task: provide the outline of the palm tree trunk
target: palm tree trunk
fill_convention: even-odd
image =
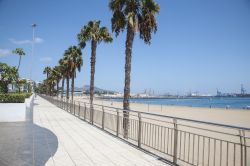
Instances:
[[[63,98],[64,88],[64,84],[65,78],[63,78],[62,81],[62,86],[61,99]]]
[[[130,108],[129,97],[130,99],[130,84],[131,68],[132,50],[133,43],[135,32],[134,34],[134,29],[129,25],[128,24],[127,31],[126,44],[126,48],[125,55],[126,53],[125,64],[125,81],[124,92],[123,107],[124,111],[123,112],[123,122],[124,134],[124,138],[126,139],[128,138],[129,120],[129,111],[128,111]]]
[[[46,88],[46,92],[48,96],[49,94],[50,85],[47,85]]]
[[[72,77],[71,92],[72,90],[71,95],[72,101],[73,103],[74,91],[74,84],[75,72],[72,73],[74,73]]]
[[[49,85],[49,94],[51,97],[52,86],[53,85]]]
[[[69,76],[67,76],[67,89],[66,96],[68,102],[69,96]]]
[[[94,40],[92,40],[91,47],[91,72],[90,87],[90,99],[91,115],[91,122],[93,125],[93,120],[94,112],[93,105],[94,89],[94,80],[95,70],[96,54],[97,42]]]
[[[58,98],[59,90],[59,80],[57,80],[57,96]]]
[[[21,54],[19,57],[19,61],[17,69],[18,72],[19,70],[19,69],[21,61]]]

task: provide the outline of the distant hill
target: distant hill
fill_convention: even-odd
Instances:
[[[82,87],[75,87],[74,91],[75,89],[75,92],[82,92],[84,90],[85,91],[89,91],[90,87],[89,85],[86,85]],[[97,93],[103,93],[104,92],[113,93],[116,91],[107,90],[96,87],[94,87],[94,92]]]

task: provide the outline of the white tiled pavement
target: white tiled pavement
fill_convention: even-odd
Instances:
[[[51,156],[45,165],[50,166],[69,166],[73,165],[82,166],[166,166],[166,164],[149,155],[144,153],[112,136],[102,131],[79,119],[59,108],[50,103],[44,99],[37,96],[35,103],[33,115],[34,119],[34,124],[47,129],[51,131],[57,137],[57,141],[51,140],[49,135],[45,135],[45,139],[47,140],[47,145],[43,145],[50,151],[53,144],[58,143],[58,145],[55,153],[51,151]]]

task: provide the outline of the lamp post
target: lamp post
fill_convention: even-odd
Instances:
[[[32,52],[31,57],[32,63],[30,65],[30,78],[31,84],[33,84],[32,77],[32,64],[34,61],[34,51],[35,37],[35,29],[37,25],[37,23],[36,25],[35,23],[31,25],[32,29]],[[33,86],[35,85],[30,86],[32,87],[32,91],[34,88]]]

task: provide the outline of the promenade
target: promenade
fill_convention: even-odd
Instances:
[[[25,165],[40,166],[44,165],[51,166],[71,166],[75,165],[80,166],[130,166],[135,165],[142,166],[162,166],[167,164],[150,155],[143,152],[106,133],[96,128],[66,112],[38,96],[35,100],[33,114],[33,122],[5,123],[0,123],[0,130],[1,134],[0,145],[0,166],[15,165]]]

